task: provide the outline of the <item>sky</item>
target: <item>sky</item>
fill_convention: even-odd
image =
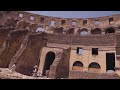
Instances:
[[[120,14],[120,11],[26,11],[28,12],[42,15],[49,16],[57,17],[70,18],[88,18],[99,17],[111,15],[118,14]]]

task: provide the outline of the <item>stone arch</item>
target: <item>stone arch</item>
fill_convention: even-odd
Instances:
[[[63,29],[65,28],[61,27],[58,27],[54,29],[54,33],[61,34],[63,34]]]
[[[115,33],[115,28],[113,27],[109,27],[105,29],[105,32],[106,34],[111,33]]]
[[[72,70],[83,70],[83,63],[80,61],[76,61],[73,63]]]
[[[16,27],[17,26],[17,22],[20,20],[12,18],[11,17],[11,22],[12,20],[11,25],[12,27]]]
[[[30,30],[30,23],[27,22],[26,24],[26,28],[24,28]]]
[[[95,34],[93,35],[97,34],[101,34],[101,29],[99,28],[95,28],[91,30],[91,34]]]
[[[76,32],[78,32],[78,35],[83,36],[88,35],[88,30],[85,28],[81,29],[80,29]]]
[[[18,16],[19,18],[23,18],[24,14],[23,13],[19,13]]]
[[[48,51],[50,52],[47,52],[45,59],[43,70],[43,73],[42,74],[46,76],[46,72],[51,69],[50,68],[50,67],[55,59],[55,53],[52,51]]]
[[[11,19],[7,19],[4,24],[5,26],[10,27],[16,27],[17,25],[17,23],[19,20],[12,18]]]
[[[38,26],[38,24],[31,24],[29,28],[30,31],[36,31],[36,30]]]
[[[44,28],[42,27],[37,27],[36,31],[34,32],[45,32]]]
[[[35,19],[35,17],[31,15],[29,19],[30,19],[30,21],[36,20]]]
[[[8,27],[11,27],[11,20],[10,19],[6,19],[4,25]]]
[[[22,20],[17,23],[17,28],[20,29],[24,29],[28,26],[27,25],[26,21]]]
[[[64,28],[67,30],[71,28],[70,27],[72,26],[68,25]]]
[[[73,35],[74,33],[74,28],[71,28],[67,30],[66,34],[69,35]]]
[[[74,26],[77,26],[78,22],[76,20],[72,20],[72,24],[71,22],[72,26],[76,27]]]
[[[98,72],[96,73],[100,72],[101,66],[97,63],[95,62],[93,62],[89,64],[88,70],[92,72]]]
[[[60,20],[62,26],[63,25],[67,25],[68,21],[69,20],[63,19]]]

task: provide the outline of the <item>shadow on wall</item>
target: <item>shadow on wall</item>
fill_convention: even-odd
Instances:
[[[22,31],[21,30],[17,31],[11,31],[7,37],[6,37],[4,45],[5,43],[6,47],[4,48],[5,47],[2,48],[3,50],[0,56],[0,67],[3,68],[8,68],[9,65],[12,57],[14,56],[19,49],[23,40],[26,35],[27,35],[28,31],[26,30]]]
[[[29,35],[27,45],[25,50],[24,51],[17,60],[16,67],[16,69],[15,70],[20,73],[27,75],[32,75],[33,69],[34,71],[34,66],[37,65],[38,66],[40,62],[39,59],[40,56],[39,56],[41,53],[42,48],[45,46],[46,46],[46,38],[45,40],[46,34],[42,32],[38,34],[33,35],[35,34],[31,35],[32,34]]]
[[[43,69],[43,75],[46,76],[47,72],[46,71],[50,70],[50,67],[55,59],[55,53],[51,51],[46,54],[45,61]]]
[[[68,78],[69,72],[69,64],[70,54],[71,48],[67,48],[69,49],[64,49],[63,52],[59,53],[58,56],[56,54],[57,59],[56,57],[53,63],[50,67],[49,76],[51,78]]]

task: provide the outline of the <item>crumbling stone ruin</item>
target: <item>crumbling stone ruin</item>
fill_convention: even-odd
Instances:
[[[115,15],[102,17],[90,18],[66,18],[52,17],[34,14],[22,11],[0,11],[0,68],[6,68],[12,71],[12,72],[16,72],[20,74],[29,76],[34,78],[35,77],[45,76],[48,78],[58,79],[62,78],[77,79],[120,79],[120,15]],[[0,77],[4,78],[5,75],[0,70]]]

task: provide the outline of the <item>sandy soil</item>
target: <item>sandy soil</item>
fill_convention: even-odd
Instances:
[[[0,79],[49,79],[51,78],[41,77],[36,77],[28,76],[18,73],[14,71],[9,70],[11,69],[5,68],[0,68]]]

